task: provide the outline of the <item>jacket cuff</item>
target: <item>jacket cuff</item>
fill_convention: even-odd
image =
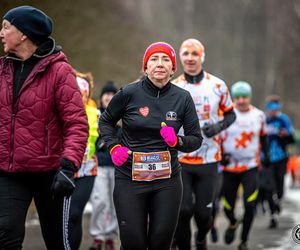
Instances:
[[[117,144],[111,147],[113,148],[110,149],[110,153],[111,155],[114,151],[116,149],[122,146],[120,145],[122,144]]]
[[[62,158],[60,162],[60,164],[61,168],[66,170],[73,171],[74,173],[78,170],[74,163],[70,160],[66,158]]]

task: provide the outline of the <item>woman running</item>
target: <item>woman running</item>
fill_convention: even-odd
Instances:
[[[186,91],[172,84],[170,80],[176,70],[176,57],[174,49],[168,43],[158,42],[150,45],[145,52],[142,66],[146,77],[121,89],[112,99],[105,112],[100,116],[100,130],[106,143],[110,149],[112,160],[116,166],[115,179],[114,199],[120,232],[122,250],[145,249],[169,250],[177,222],[182,195],[181,167],[177,160],[177,150],[188,152],[196,150],[201,146],[202,140],[199,124],[194,104],[190,94]],[[120,118],[123,123],[122,137],[120,142],[115,132],[115,126]],[[184,127],[185,136],[176,136],[181,126]]]

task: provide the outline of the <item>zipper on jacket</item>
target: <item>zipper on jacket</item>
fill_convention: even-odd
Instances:
[[[48,155],[48,125],[45,125],[45,155]]]
[[[160,90],[158,90],[157,94],[157,98],[161,97],[160,96]]]
[[[15,118],[15,113],[13,113],[12,116],[11,131],[11,136],[10,151],[10,155],[9,168],[11,171],[13,163],[13,159],[14,143],[14,134]]]
[[[22,61],[21,68],[21,73],[23,73],[24,65],[24,61]]]

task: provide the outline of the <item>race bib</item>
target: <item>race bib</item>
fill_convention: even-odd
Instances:
[[[161,152],[153,152],[149,153],[135,152],[133,153],[132,170],[132,180],[137,181],[151,181],[159,179],[163,179],[170,178],[171,174],[171,159],[169,151],[163,151]]]

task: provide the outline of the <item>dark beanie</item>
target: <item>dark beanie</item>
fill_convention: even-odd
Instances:
[[[10,10],[4,15],[3,19],[7,20],[25,35],[32,41],[38,45],[47,40],[47,38],[51,35],[52,31],[52,22],[51,18],[47,16],[44,12],[31,6],[20,6]]]
[[[113,81],[109,80],[110,81],[107,81],[105,86],[102,88],[100,96],[100,101],[102,97],[105,93],[113,93],[113,94],[117,93],[118,89],[115,86]]]

